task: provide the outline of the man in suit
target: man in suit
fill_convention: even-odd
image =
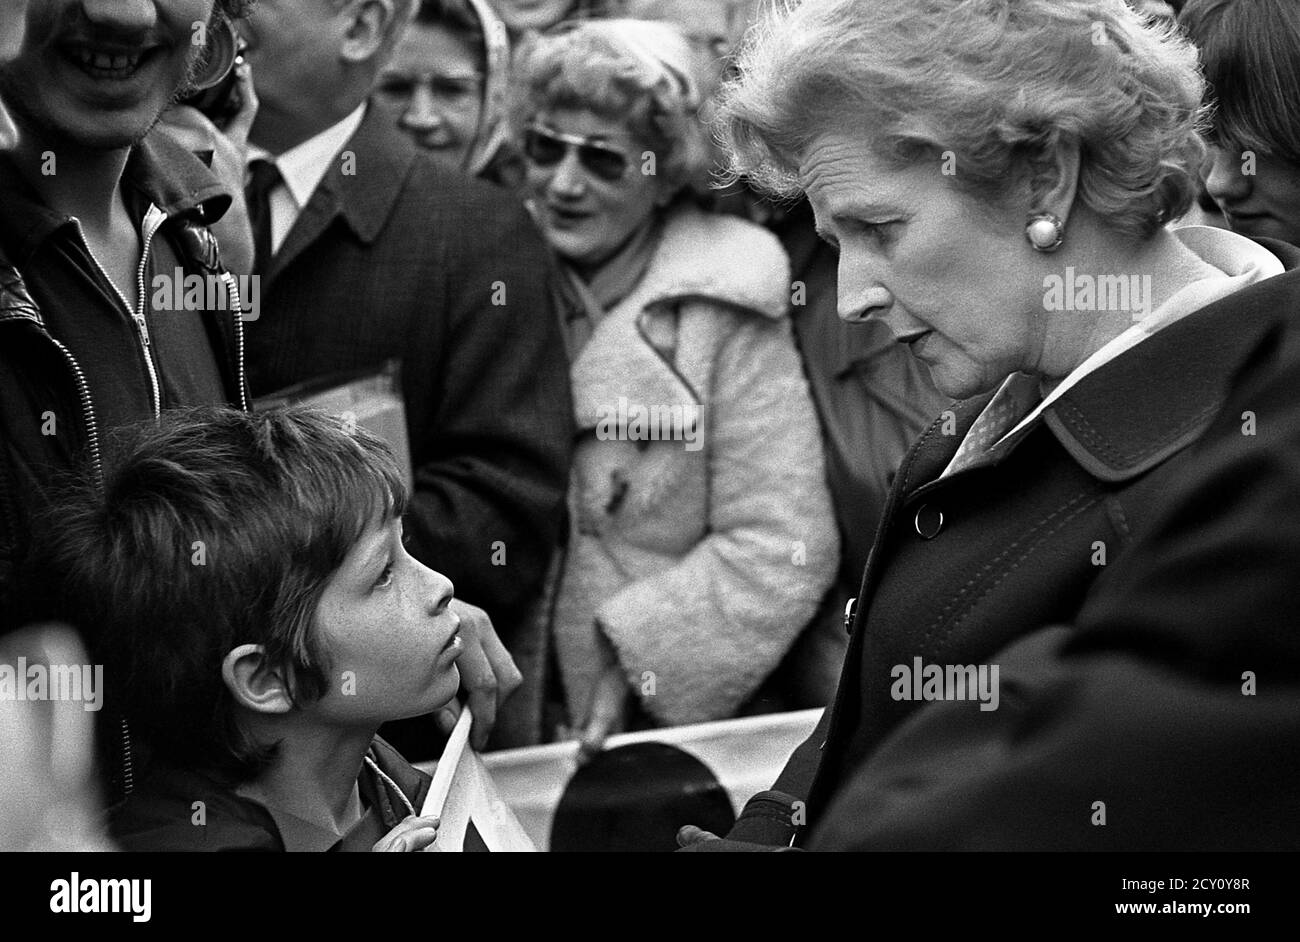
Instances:
[[[483,747],[499,705],[519,683],[518,672],[491,625],[500,626],[507,645],[522,643],[517,631],[536,596],[560,529],[573,433],[566,360],[552,299],[550,258],[524,209],[506,193],[442,168],[399,130],[395,117],[366,102],[379,71],[411,15],[412,0],[262,0],[244,30],[260,111],[252,129],[248,196],[263,290],[263,314],[248,332],[249,383],[257,396],[314,378],[400,360],[415,487],[405,526],[413,554],[453,578],[458,597],[469,648],[459,663],[477,721],[474,745]]]

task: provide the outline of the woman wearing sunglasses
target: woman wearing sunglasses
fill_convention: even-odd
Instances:
[[[579,435],[571,487],[571,537],[555,593],[551,636],[559,677],[550,687],[565,726],[593,751],[610,731],[630,726],[673,725],[727,718],[750,702],[814,613],[836,570],[839,548],[826,484],[818,427],[785,312],[791,300],[787,258],[774,237],[743,219],[704,215],[685,194],[687,181],[705,176],[707,152],[687,42],[668,25],[626,20],[582,22],[526,41],[517,56],[512,117],[525,153],[527,189],[539,222],[582,302],[566,326]]]

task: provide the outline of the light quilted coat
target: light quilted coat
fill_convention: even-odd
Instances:
[[[681,208],[670,215],[651,263],[635,290],[603,318],[571,367],[579,437],[569,495],[573,532],[554,607],[553,637],[571,721],[583,719],[600,666],[596,621],[614,647],[629,685],[655,721],[670,726],[732,716],[777,664],[812,616],[837,570],[839,543],[826,479],[818,424],[786,315],[790,287],[787,257],[774,236],[747,221]],[[630,405],[699,407],[701,447],[691,450],[682,440],[630,441],[624,421],[615,440],[607,433],[621,397]]]

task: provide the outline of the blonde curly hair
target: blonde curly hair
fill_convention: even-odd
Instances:
[[[572,21],[545,33],[529,35],[515,53],[512,68],[510,122],[517,139],[540,112],[560,108],[587,110],[609,119],[621,120],[638,143],[655,154],[657,173],[674,191],[706,177],[709,159],[706,129],[699,116],[700,94],[691,70],[691,53],[686,38],[672,26],[656,22],[622,19]]]

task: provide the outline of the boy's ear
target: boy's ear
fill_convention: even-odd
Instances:
[[[273,668],[268,664],[264,646],[253,644],[245,644],[232,649],[223,660],[222,669],[223,680],[238,704],[250,710],[261,713],[278,714],[289,712],[294,708],[288,679],[280,669]]]

